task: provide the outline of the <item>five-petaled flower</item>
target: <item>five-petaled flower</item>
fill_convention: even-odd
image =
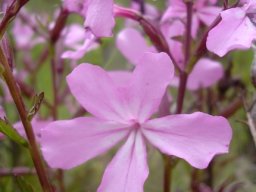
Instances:
[[[84,108],[95,117],[82,117],[70,120],[62,120],[51,123],[45,128],[42,131],[41,145],[44,158],[52,168],[59,168],[68,169],[77,166],[90,159],[105,152],[118,143],[124,141],[124,143],[106,169],[101,183],[98,189],[101,192],[142,192],[144,183],[149,173],[147,161],[146,143],[150,143],[164,153],[168,155],[174,155],[184,159],[196,168],[206,168],[214,155],[227,152],[231,137],[231,129],[229,123],[225,118],[218,116],[213,116],[199,112],[188,114],[169,115],[161,118],[149,119],[158,109],[159,105],[169,83],[174,75],[174,67],[168,55],[164,53],[145,53],[137,66],[131,75],[121,82],[116,82],[112,76],[100,67],[89,64],[82,64],[75,68],[71,74],[67,76],[67,81],[70,88],[71,92]]]
[[[222,19],[220,23],[210,31],[207,40],[207,47],[209,51],[211,51],[219,56],[224,56],[228,52],[235,49],[248,49],[251,47],[252,43],[256,38],[256,25],[255,27],[256,22],[255,18],[256,18],[256,0],[246,0],[243,7],[238,7],[229,9],[221,12],[221,17]]]

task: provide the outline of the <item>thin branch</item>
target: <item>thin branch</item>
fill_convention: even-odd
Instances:
[[[45,192],[53,192],[53,188],[48,180],[46,171],[44,168],[43,162],[40,155],[39,151],[37,147],[37,143],[35,137],[32,126],[30,122],[27,117],[27,112],[23,101],[14,77],[11,71],[11,69],[2,49],[2,47],[0,47],[0,61],[4,68],[3,76],[11,94],[17,109],[19,113],[20,118],[24,127],[26,135],[28,139],[29,145],[29,150],[35,166],[39,179],[40,182],[42,187]]]
[[[169,49],[169,46],[164,37],[161,31],[149,21],[145,18],[138,12],[134,10],[126,8],[125,8],[115,5],[114,10],[115,17],[121,17],[130,19],[138,22],[142,27],[145,32],[151,40],[151,41],[159,52],[163,52],[167,53],[170,57],[173,63],[179,72],[181,70],[174,57],[171,53]]]
[[[21,8],[21,7],[25,5],[29,0],[14,0],[11,4],[7,9],[5,14],[0,24],[0,38],[1,40],[3,36],[6,31],[9,24],[16,16]]]
[[[13,168],[1,168],[0,171],[0,177],[15,176],[33,175],[37,174],[36,173],[35,169],[34,168],[22,167],[15,167]]]

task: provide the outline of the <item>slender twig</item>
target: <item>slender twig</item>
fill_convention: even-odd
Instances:
[[[1,168],[0,171],[0,177],[13,176],[19,176],[23,175],[21,176],[28,175],[35,175],[36,173],[35,169],[26,167],[15,167],[13,168]]]
[[[13,0],[13,1],[9,7],[8,7],[2,20],[0,24],[0,38],[1,40],[10,22],[15,18],[22,6],[23,6],[30,0]]]
[[[166,192],[170,192],[171,190],[171,183],[172,167],[172,160],[169,156],[165,155],[163,156],[164,160],[164,176],[163,187],[164,187],[163,191]]]
[[[236,98],[234,101],[233,101],[224,109],[219,113],[219,115],[224,117],[227,118],[228,118],[234,114],[239,109],[243,106],[243,101],[241,97]]]
[[[151,41],[159,52],[164,52],[168,54],[171,59],[173,63],[179,72],[181,70],[174,57],[171,53],[169,49],[169,46],[161,31],[149,21],[145,18],[138,12],[134,10],[126,8],[125,8],[115,5],[114,10],[115,17],[122,17],[130,19],[136,21],[141,25],[143,29],[150,39]]]
[[[33,160],[39,179],[40,182],[42,187],[45,192],[53,192],[53,188],[48,180],[46,172],[43,165],[43,162],[40,156],[35,137],[31,124],[27,117],[27,112],[25,108],[25,106],[20,94],[15,80],[8,62],[1,47],[0,48],[0,61],[4,68],[3,76],[5,80],[13,99],[19,113],[20,118],[24,127],[26,135],[28,139],[29,145],[29,150]]]
[[[4,78],[11,94],[19,114],[21,120],[25,130],[29,145],[29,149],[33,162],[35,166],[38,177],[43,190],[46,192],[52,192],[54,191],[47,177],[47,174],[42,161],[37,145],[35,137],[32,126],[30,122],[27,117],[27,112],[23,101],[18,88],[14,77],[11,70],[8,60],[3,51],[2,47],[0,47],[0,61],[3,66],[4,70],[2,75]],[[0,38],[1,40],[7,29],[8,25],[15,17],[23,5],[29,1],[27,0],[14,0],[11,5],[7,8],[6,12],[0,24]]]
[[[53,118],[55,121],[57,118],[57,113],[58,101],[58,93],[57,87],[58,89],[57,80],[57,67],[55,59],[55,45],[59,38],[60,38],[62,30],[64,29],[68,16],[68,12],[67,10],[62,8],[56,22],[54,27],[53,28],[50,32],[50,42],[49,46],[51,59],[51,67],[53,86],[53,96],[54,98],[52,110]]]
[[[252,117],[250,113],[251,112],[248,112],[246,113],[248,121],[248,125],[250,129],[251,134],[255,145],[256,147],[256,128]]]
[[[56,48],[56,44],[60,37],[61,37],[61,33],[65,26],[69,13],[67,9],[61,8],[60,14],[59,15],[53,28],[50,32],[50,42],[49,47],[50,51],[49,54],[51,58],[51,70],[52,74],[53,90],[53,96],[54,98],[52,108],[53,119],[56,120],[57,120],[58,116],[58,106],[59,102],[58,89],[57,75],[58,75],[57,71],[56,54],[55,50]],[[59,184],[60,190],[63,192],[65,192],[64,178],[64,174],[62,170],[58,169],[60,170],[57,170],[57,177]]]
[[[186,18],[186,29],[184,47],[185,45],[184,60],[184,64],[185,68],[187,67],[191,54],[191,34],[192,20],[193,6],[193,2],[191,1],[187,1],[186,4],[187,15]],[[185,70],[182,70],[179,77],[180,80],[179,85],[177,101],[177,106],[176,113],[178,114],[182,112],[186,88],[188,74],[187,73]]]

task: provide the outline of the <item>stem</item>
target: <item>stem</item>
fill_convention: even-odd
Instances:
[[[184,67],[186,68],[189,62],[189,61],[191,54],[191,35],[192,17],[193,7],[193,3],[192,1],[188,1],[187,3],[186,1],[186,8],[187,12],[186,21],[186,28],[185,41],[184,46],[185,44],[184,61]],[[177,101],[177,105],[176,114],[178,114],[182,112],[183,105],[184,101],[186,86],[188,75],[185,70],[182,70],[179,77],[180,80],[179,85],[178,96]]]
[[[23,175],[21,176],[28,175],[32,175],[36,174],[36,172],[33,168],[21,167],[16,167],[12,168],[1,168],[0,171],[0,177],[14,176],[18,176]]]
[[[67,9],[65,9],[61,8],[61,10],[54,27],[50,32],[50,45],[49,43],[50,50],[51,64],[51,68],[53,87],[53,98],[54,96],[52,110],[53,120],[57,120],[58,118],[58,106],[59,102],[58,93],[57,71],[56,54],[55,50],[56,48],[56,44],[59,39],[61,35],[61,33],[65,26],[69,13]],[[60,190],[63,192],[65,192],[64,177],[64,173],[62,170],[58,169],[57,172],[57,177],[59,185]]]
[[[163,191],[166,192],[171,192],[171,183],[172,167],[172,162],[170,157],[165,155],[163,156],[164,160],[164,181],[163,185],[164,187]]]
[[[54,47],[51,43],[49,50],[50,48],[51,63],[51,67],[52,83],[53,95],[53,99],[52,110],[53,120],[56,120],[57,118],[57,112],[58,102],[57,85],[57,79],[56,70],[55,53]]]
[[[27,117],[27,112],[26,112],[24,103],[19,92],[19,88],[18,88],[8,62],[1,47],[0,48],[0,61],[2,64],[4,68],[3,76],[5,80],[13,99],[18,111],[21,120],[25,130],[26,135],[28,139],[29,145],[29,150],[37,172],[41,186],[45,192],[53,192],[53,188],[48,180],[46,172],[43,165],[43,162],[40,156],[39,150],[38,150],[36,141],[35,136],[33,132],[32,126],[30,122]]]
[[[10,22],[15,18],[22,6],[23,6],[30,0],[13,0],[13,1],[9,7],[8,7],[4,16],[0,24],[0,38],[1,40]]]
[[[172,61],[174,65],[177,69],[179,71],[181,70],[174,57],[171,53],[169,49],[169,46],[165,39],[165,38],[160,30],[149,21],[143,17],[140,13],[136,11],[131,9],[125,8],[115,5],[114,7],[114,11],[115,17],[121,17],[130,19],[138,22],[141,26],[146,34],[147,34],[151,41],[159,52],[164,52],[168,54]]]

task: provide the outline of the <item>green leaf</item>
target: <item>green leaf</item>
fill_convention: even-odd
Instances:
[[[28,182],[25,178],[20,176],[21,177],[15,177],[16,182],[21,192],[35,192],[35,191],[30,183],[28,183]]]
[[[1,132],[9,138],[15,142],[25,147],[28,147],[28,143],[27,142],[23,137],[18,134],[18,133],[12,126],[8,121],[7,119],[1,119],[0,117],[0,132]]]
[[[44,98],[44,92],[42,92],[40,93],[35,95],[34,98],[33,106],[30,110],[28,114],[28,119],[30,122],[39,110],[41,105]]]

